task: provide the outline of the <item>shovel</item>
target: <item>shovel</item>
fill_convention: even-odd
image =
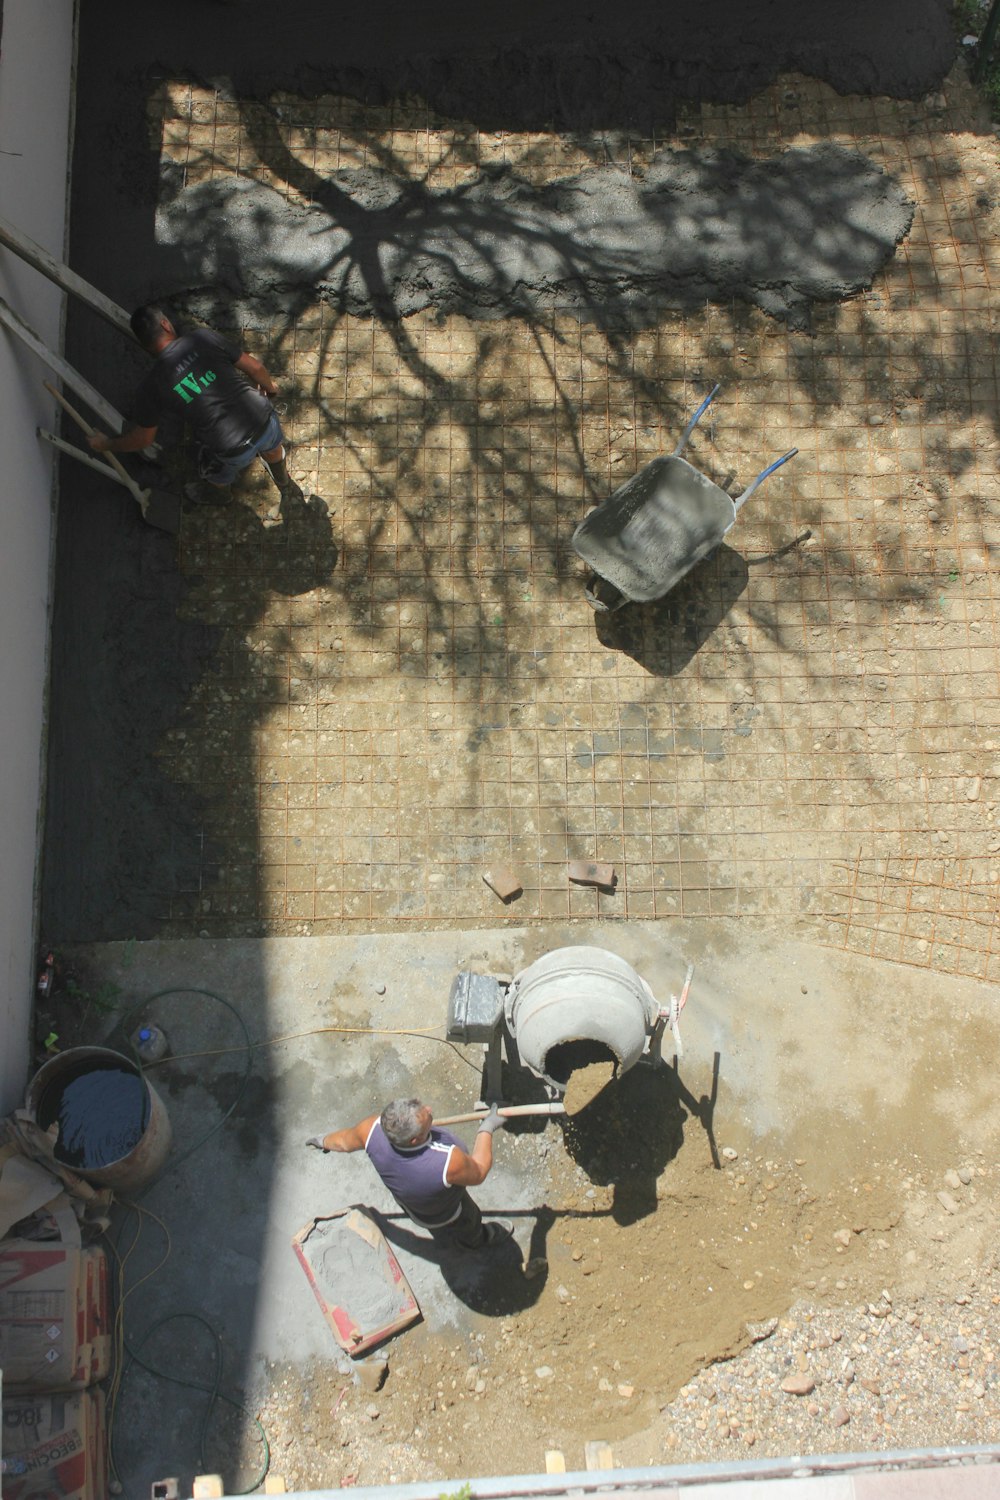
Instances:
[[[141,489],[114,453],[105,453],[106,463],[39,427],[39,434],[56,447],[119,482],[129,491],[138,504],[144,520],[149,524],[172,534],[177,534],[180,528],[181,502],[177,495],[161,489]],[[64,396],[46,381],[44,387],[76,422],[89,438],[95,430]]]
[[[517,1118],[525,1116],[552,1116],[565,1114],[565,1106],[560,1102],[553,1103],[501,1106],[497,1110],[502,1118]],[[434,1119],[433,1124],[443,1126],[482,1120],[490,1112],[484,1108],[473,1112]]]

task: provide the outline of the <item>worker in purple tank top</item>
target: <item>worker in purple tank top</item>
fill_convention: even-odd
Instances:
[[[506,1124],[495,1107],[480,1123],[472,1153],[468,1153],[450,1132],[434,1125],[431,1109],[416,1098],[392,1101],[380,1114],[370,1116],[353,1127],[310,1138],[306,1144],[325,1151],[350,1152],[365,1150],[387,1189],[413,1222],[429,1230],[436,1240],[465,1249],[478,1249],[495,1243],[511,1233],[510,1225],[498,1220],[484,1225],[481,1211],[466,1189],[484,1182],[493,1164],[493,1132]]]

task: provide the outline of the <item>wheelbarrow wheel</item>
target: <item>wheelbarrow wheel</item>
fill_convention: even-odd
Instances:
[[[598,613],[614,612],[630,601],[612,584],[595,574],[591,574],[585,582],[585,595],[590,606]]]

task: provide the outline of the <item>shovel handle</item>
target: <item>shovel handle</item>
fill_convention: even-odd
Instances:
[[[104,456],[120,480],[130,491],[144,512],[147,498],[115,454],[110,452],[105,452]],[[88,438],[94,434],[95,430],[75,407],[49,381],[43,381],[44,387],[76,422]]]
[[[559,1101],[549,1103],[506,1106],[499,1107],[498,1112],[502,1118],[513,1118],[525,1116],[552,1116],[565,1114],[565,1105]],[[485,1118],[490,1111],[485,1108],[472,1112],[448,1117],[436,1118],[433,1123],[441,1126],[479,1121]]]

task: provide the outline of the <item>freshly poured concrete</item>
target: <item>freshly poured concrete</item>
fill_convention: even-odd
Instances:
[[[630,158],[536,186],[510,169],[498,169],[455,188],[437,190],[377,168],[301,176],[297,184],[309,200],[302,204],[253,179],[224,177],[181,189],[156,214],[160,292],[187,296],[208,288],[210,304],[237,301],[254,324],[295,312],[306,289],[352,316],[401,318],[430,307],[477,318],[536,318],[558,308],[600,327],[649,326],[665,308],[687,308],[739,298],[797,326],[806,326],[811,303],[833,301],[867,288],[910,226],[913,208],[899,184],[859,153],[826,143],[755,162],[732,151],[661,151],[636,172]]]

